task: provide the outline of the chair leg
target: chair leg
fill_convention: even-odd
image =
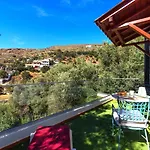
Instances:
[[[120,143],[121,131],[121,127],[119,127],[118,138],[118,150],[120,150]]]
[[[139,137],[138,137],[140,140],[140,136],[141,134],[139,129]]]
[[[112,136],[114,136],[114,120],[112,118]]]
[[[146,129],[144,129],[145,135],[145,139],[147,143],[148,149],[149,150],[149,146],[148,137]]]

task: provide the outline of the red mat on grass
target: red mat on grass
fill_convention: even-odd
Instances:
[[[37,129],[35,134],[28,148],[28,150],[71,150],[70,134],[70,130],[68,126],[66,125],[62,125],[64,126],[54,126],[40,127]]]

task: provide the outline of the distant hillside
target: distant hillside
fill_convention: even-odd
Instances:
[[[79,44],[77,45],[69,45],[61,46],[57,45],[59,46],[53,46],[45,49],[48,50],[58,50],[58,49],[63,51],[68,50],[68,51],[77,50],[82,50],[80,49],[85,50],[88,48],[89,51],[89,48],[93,49],[93,48],[101,46],[100,44]]]
[[[59,50],[64,51],[86,51],[93,50],[97,47],[102,46],[99,44],[80,44],[78,45],[74,45],[58,46],[54,46],[46,48],[40,49],[34,49],[26,48],[28,49],[22,48],[13,48],[5,49],[1,48],[0,51],[0,63],[4,63],[6,59],[7,61],[9,60],[21,58],[27,58],[39,55],[47,55],[47,53]]]
[[[15,48],[11,48],[7,49],[0,49],[0,63],[4,63],[6,59],[8,61],[13,59],[24,58],[32,56],[34,56],[38,53],[42,53],[40,52],[35,49],[29,49]]]

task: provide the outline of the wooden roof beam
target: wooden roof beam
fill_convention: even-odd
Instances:
[[[115,40],[112,38],[111,37],[111,31],[106,33],[108,34],[108,35],[111,39],[114,44],[115,44]],[[105,25],[103,24],[101,24],[101,27],[106,30],[105,27]]]
[[[103,22],[109,18],[123,10],[133,4],[136,0],[133,0],[131,1],[116,11],[101,21],[102,22]]]
[[[114,12],[120,8],[125,5],[130,1],[128,0],[129,1],[124,1],[120,2],[117,6],[116,4],[116,7],[113,8],[104,14],[100,17],[98,17],[97,20],[96,18],[94,22],[96,22],[98,20],[102,21],[104,19],[108,16],[109,16]],[[129,0],[131,1],[133,0]]]
[[[134,37],[136,34],[136,37],[138,33],[134,32],[130,33],[132,32],[127,31],[127,29],[123,30],[125,31],[121,31],[121,33],[121,34],[126,36],[124,36],[123,40],[124,38],[124,40],[126,44],[126,40],[131,37]],[[147,32],[148,31],[150,31],[150,24],[149,26],[143,27],[141,27],[143,30]],[[115,39],[113,40],[116,40],[118,38],[116,34],[113,34],[115,35],[111,37]],[[127,32],[129,34],[125,35],[125,34]],[[120,34],[120,31],[118,31],[119,32]],[[131,29],[131,31],[132,31],[132,30]],[[114,32],[113,31],[113,33],[114,33]]]
[[[122,37],[118,31],[115,31],[115,32],[119,39],[122,44],[124,44],[125,43]]]
[[[122,25],[117,27],[111,30],[113,31],[120,30],[126,28],[128,28],[129,24],[134,24],[138,25],[138,24],[142,25],[148,23],[150,23],[150,17],[146,17],[146,18],[136,20],[122,24]]]
[[[148,39],[150,40],[150,34],[146,32],[140,28],[133,24],[129,24],[129,27],[135,31],[136,32]]]
[[[128,36],[126,36],[122,39],[124,39],[124,43],[126,43],[132,40],[128,40],[131,39],[135,39],[137,37],[139,36],[137,35],[142,36],[138,34],[140,33],[134,32],[131,34],[129,31]],[[143,30],[148,32],[149,30],[150,32],[150,26],[143,28]],[[116,36],[112,38],[115,40],[115,41],[120,37]],[[120,39],[117,43],[116,41],[117,46],[120,42]],[[123,35],[125,34],[121,32]]]
[[[129,41],[127,40],[131,38],[133,39],[138,36],[136,35],[139,33],[135,32],[133,34],[129,33],[128,35],[130,36],[126,36],[124,39],[125,41]],[[150,31],[150,26],[143,28],[144,31]],[[140,34],[140,36],[141,36],[141,35]]]
[[[120,26],[125,23],[131,21],[129,20],[134,20],[134,18],[139,18],[137,17],[141,14],[144,14],[144,12],[150,9],[150,6],[146,6],[148,7],[144,8],[133,15],[132,15],[128,18],[119,23],[120,24],[115,27],[116,28],[118,26]]]
[[[144,44],[150,42],[149,40],[145,40],[143,41],[130,43],[123,45],[124,46],[130,46],[140,44]]]
[[[137,35],[139,34],[136,32],[132,33],[134,34],[129,33],[128,36],[126,36],[124,37],[124,41],[125,43],[130,41],[132,41],[127,39],[134,39],[137,37],[138,37]],[[143,28],[143,30],[150,31],[150,26]],[[119,37],[114,37],[116,38],[113,37],[114,40],[117,40],[115,39]],[[117,42],[117,43],[118,44],[120,41]],[[140,34],[139,37],[140,35],[141,36]]]

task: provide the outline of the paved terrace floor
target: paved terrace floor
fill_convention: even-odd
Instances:
[[[116,150],[117,148],[117,136],[112,137],[111,134],[111,105],[113,104],[117,105],[116,101],[114,99],[113,101],[106,104],[81,116],[75,119],[68,123],[72,130],[73,134],[73,147],[77,149],[78,150]],[[147,150],[147,147],[145,142],[143,138],[140,136],[138,131],[134,131],[128,130],[123,133],[125,134],[121,136],[121,150]],[[27,149],[28,141],[27,142],[18,146],[13,148],[13,150],[23,150]],[[149,137],[149,142],[150,140],[150,135]]]

